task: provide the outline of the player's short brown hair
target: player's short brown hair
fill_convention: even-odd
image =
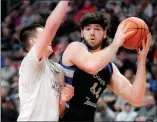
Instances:
[[[43,28],[43,26],[38,24],[32,24],[34,25],[30,25],[28,26],[23,28],[20,32],[19,37],[19,41],[23,50],[27,52],[28,52],[28,49],[30,45],[29,44],[29,38],[37,37],[36,36],[37,32],[37,28]]]

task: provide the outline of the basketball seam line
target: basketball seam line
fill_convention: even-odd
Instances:
[[[126,40],[124,41],[127,41],[134,37],[137,33],[139,29],[137,31],[133,36]],[[138,28],[138,25],[134,22],[130,20],[128,21],[130,21],[134,23],[135,23],[135,24]],[[129,29],[129,28],[128,27],[128,29]]]
[[[130,39],[124,40],[126,41],[130,40],[132,38],[138,33],[139,29],[137,29],[137,31],[134,35],[129,38]]]
[[[141,29],[149,31],[148,29],[140,28],[127,28],[130,29]],[[137,23],[136,23],[133,21],[129,19],[128,21],[131,21],[133,23],[138,27]],[[143,24],[145,25],[145,23]],[[144,26],[144,27],[145,27],[146,26]]]
[[[136,49],[139,44],[142,36],[142,29],[139,30],[141,30],[141,34],[137,45],[136,44]],[[141,25],[142,25],[142,24],[141,23]]]
[[[141,30],[141,34],[138,42],[136,46],[137,49],[140,42],[142,35],[142,29],[139,30]]]
[[[147,41],[147,37],[145,33],[145,29],[144,31],[144,34],[146,38]],[[145,22],[144,24],[144,28],[146,26]]]
[[[136,25],[138,27],[137,23],[133,22],[135,21],[127,20],[130,21]]]

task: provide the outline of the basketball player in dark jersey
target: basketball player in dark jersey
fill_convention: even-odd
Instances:
[[[139,106],[141,105],[144,96],[146,84],[146,72],[145,67],[147,54],[151,43],[151,34],[147,35],[147,41],[145,44],[143,40],[143,48],[138,50],[137,71],[134,83],[132,84],[121,74],[115,65],[110,61],[116,53],[119,47],[124,43],[125,37],[132,33],[132,32],[125,33],[128,27],[128,25],[125,27],[121,24],[118,28],[112,43],[109,45],[107,45],[106,35],[106,30],[110,23],[110,19],[109,15],[98,12],[95,13],[90,13],[86,14],[82,17],[80,21],[81,33],[83,40],[82,42],[74,42],[69,44],[62,56],[60,63],[64,68],[65,72],[65,76],[66,82],[73,85],[74,89],[74,96],[68,103],[67,109],[64,116],[60,121],[94,121],[94,115],[96,108],[97,101],[104,90],[107,87],[111,88],[114,93],[118,95],[123,99],[134,105]]]

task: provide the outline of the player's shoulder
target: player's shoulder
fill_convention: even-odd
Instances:
[[[67,46],[69,47],[73,47],[77,48],[80,47],[85,46],[82,42],[76,41],[71,43]]]
[[[81,42],[75,41],[77,42],[74,42],[70,43],[66,49],[66,50],[70,50],[71,51],[72,50],[74,52],[83,48],[86,48],[85,44]]]

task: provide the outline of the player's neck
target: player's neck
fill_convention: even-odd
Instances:
[[[99,48],[92,50],[89,51],[92,53],[102,50],[101,49],[101,45]]]
[[[51,54],[45,53],[44,55],[46,59],[48,59],[50,55]]]

